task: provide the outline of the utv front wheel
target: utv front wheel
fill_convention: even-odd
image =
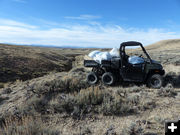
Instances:
[[[102,82],[106,85],[110,85],[114,84],[115,80],[115,76],[110,72],[107,72],[103,74],[102,77]]]
[[[148,87],[154,88],[157,89],[161,88],[163,84],[163,80],[162,76],[158,74],[153,74],[155,75],[150,76],[147,82]]]
[[[90,72],[87,76],[87,82],[92,85],[96,84],[98,81],[98,77],[96,73],[94,72]]]

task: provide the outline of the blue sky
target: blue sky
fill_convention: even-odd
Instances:
[[[119,46],[120,43],[124,41],[134,40],[139,41],[147,45],[160,40],[169,39],[180,38],[180,0],[0,0],[0,42],[6,43],[25,44],[35,44],[65,46],[63,45],[74,46],[81,46],[85,47],[89,46],[98,47],[110,47]]]

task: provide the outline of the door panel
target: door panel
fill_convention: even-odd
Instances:
[[[130,63],[127,64],[123,66],[121,74],[122,74],[124,80],[127,81],[135,81],[140,82],[138,81],[142,82],[144,78],[144,68],[145,64],[128,64]]]

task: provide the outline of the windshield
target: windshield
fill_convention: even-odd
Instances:
[[[134,56],[141,57],[147,59],[147,58],[146,54],[145,54],[140,46],[134,46],[136,47],[130,46],[126,46],[125,49],[126,56],[127,55],[130,57]]]

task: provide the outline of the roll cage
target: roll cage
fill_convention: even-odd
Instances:
[[[128,46],[140,46],[143,51],[143,52],[147,57],[149,60],[151,64],[152,62],[152,60],[149,55],[146,51],[142,44],[140,42],[132,41],[127,41],[129,42],[124,42],[120,44],[120,49],[119,49],[121,61],[121,66],[123,66],[123,63],[124,55],[126,55],[125,52],[125,47]]]

